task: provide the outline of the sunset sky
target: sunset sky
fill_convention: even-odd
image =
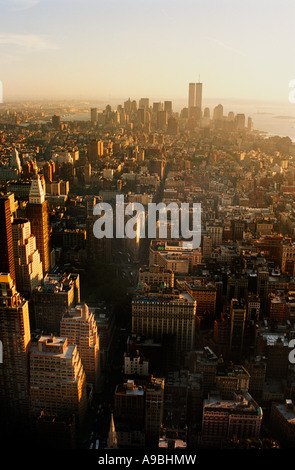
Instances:
[[[175,99],[186,99],[189,81],[198,81],[199,75],[204,85],[204,97],[234,98],[288,101],[289,81],[295,77],[295,34],[294,21],[295,5],[294,0],[148,0],[0,0],[0,79],[3,84],[4,100],[36,98],[63,99],[75,99],[138,98],[146,96],[156,100]]]

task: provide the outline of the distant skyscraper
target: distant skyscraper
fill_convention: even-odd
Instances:
[[[52,116],[52,124],[55,129],[59,129],[61,124],[61,117],[56,115]]]
[[[27,205],[27,216],[31,224],[31,232],[35,235],[37,248],[39,252],[43,266],[43,272],[44,274],[50,270],[50,235],[49,214],[48,203],[45,199],[44,191],[42,185],[39,175],[38,175],[32,180],[29,197],[29,202]]]
[[[0,259],[0,272],[10,273],[11,278],[15,281],[15,276],[14,255],[13,251],[12,230],[12,223],[11,206],[9,198],[6,194],[0,197],[0,238],[1,242]]]
[[[139,101],[139,106],[137,107],[141,108],[145,108],[148,109],[149,107],[149,98],[141,98]]]
[[[96,123],[97,121],[97,108],[91,108],[91,121],[92,123]]]
[[[157,112],[157,125],[158,129],[163,130],[165,130],[167,126],[167,111],[161,110]]]
[[[244,130],[245,128],[245,114],[241,113],[238,113],[235,118],[235,125],[237,130]]]
[[[167,114],[170,115],[172,114],[172,101],[164,101],[164,110],[167,111]]]
[[[29,350],[31,339],[29,319],[29,312],[28,301],[22,299],[16,289],[15,284],[9,273],[0,273],[0,336],[3,346],[3,363],[0,363],[0,408],[1,420],[5,416],[9,416],[19,418],[29,413],[29,371],[28,366],[29,354]]]
[[[202,84],[203,83],[200,82],[196,83],[189,83],[188,107],[189,117],[191,112],[192,108],[198,108],[201,112],[202,108]]]
[[[196,82],[196,101],[195,106],[201,109],[202,111],[202,83],[198,82],[197,84]]]
[[[195,106],[196,100],[196,84],[194,83],[189,83],[189,87],[188,104],[188,109],[189,109]]]
[[[213,120],[222,120],[223,118],[223,106],[220,104],[216,106],[213,111]]]

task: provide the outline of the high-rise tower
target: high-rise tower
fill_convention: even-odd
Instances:
[[[5,416],[19,418],[26,415],[29,411],[29,373],[28,366],[31,337],[29,319],[29,312],[28,301],[24,300],[17,291],[13,280],[10,274],[6,273],[0,273],[0,337],[3,347],[3,363],[0,363],[0,414],[2,419]]]
[[[39,175],[37,175],[32,181],[29,196],[29,202],[27,205],[27,216],[31,223],[31,232],[35,235],[37,248],[39,252],[43,266],[43,272],[44,274],[48,272],[50,268],[50,235],[49,214],[48,203],[45,199],[44,191],[42,185]]]
[[[189,88],[188,103],[188,107],[189,109],[195,106],[196,100],[196,84],[194,83],[189,83]]]
[[[0,198],[0,238],[1,242],[0,259],[0,272],[9,273],[12,278],[15,282],[14,252],[13,254],[12,228],[12,218],[10,201],[8,195],[2,195]]]
[[[198,108],[199,112],[201,112],[202,108],[202,85],[204,85],[200,82],[196,82],[198,83],[189,83],[188,105],[188,109],[189,117],[190,117],[192,113],[194,108]]]
[[[80,425],[84,418],[87,407],[86,384],[86,377],[78,350],[77,345],[69,344],[67,338],[50,336],[40,336],[37,344],[32,345],[30,352],[30,393],[32,409],[32,413],[38,417],[41,412],[66,416],[70,416],[74,415]]]
[[[36,246],[36,237],[31,232],[31,225],[28,219],[22,218],[17,218],[13,220],[12,227],[13,248],[15,264],[16,284],[18,291],[24,295],[29,294],[41,283],[43,276],[43,269],[40,255]]]
[[[195,84],[196,86],[196,97],[195,106],[201,109],[202,111],[202,84],[203,83],[199,82]]]
[[[94,311],[90,310],[87,304],[83,304],[69,310],[63,317],[60,324],[60,332],[61,336],[67,337],[71,344],[76,344],[78,349],[86,376],[87,383],[91,383],[95,387],[97,386],[99,371],[99,338],[97,330],[97,326],[94,315]]]
[[[236,299],[231,299],[230,312],[231,320],[230,343],[230,352],[233,354],[240,354],[242,350],[243,346],[245,325],[246,313],[246,308],[244,302]]]

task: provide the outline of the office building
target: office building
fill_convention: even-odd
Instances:
[[[93,310],[89,308],[87,304],[83,304],[81,305],[77,305],[66,313],[63,316],[60,323],[60,335],[63,337],[67,337],[70,344],[76,344],[86,376],[87,383],[91,383],[96,389],[98,382],[100,368],[99,347],[99,338]]]
[[[230,312],[231,323],[230,340],[230,353],[239,355],[242,351],[243,347],[245,326],[246,316],[246,310],[245,303],[236,299],[231,299]]]
[[[207,316],[212,319],[213,319],[215,315],[216,299],[216,294],[217,290],[213,283],[188,278],[182,282],[177,282],[177,286],[182,290],[183,289],[187,291],[194,300],[196,300],[197,305],[196,310],[196,315],[203,315]]]
[[[43,266],[43,274],[47,273],[50,269],[51,265],[50,258],[50,254],[51,250],[50,245],[50,235],[49,212],[49,207],[48,202],[45,198],[45,194],[40,177],[38,175],[32,180],[31,184],[29,198],[29,202],[26,207],[27,217],[31,224],[31,232],[36,238],[36,244]]]
[[[270,419],[270,427],[272,432],[274,436],[278,438],[284,449],[294,449],[295,441],[295,412],[294,401],[288,398],[282,403],[277,402],[273,402],[271,406]]]
[[[102,140],[98,139],[90,139],[88,143],[88,160],[91,164],[92,163],[98,162],[98,159],[103,156],[104,152],[104,144]]]
[[[61,125],[61,117],[57,115],[53,115],[55,116],[52,116],[52,123],[53,127],[57,130],[59,130]]]
[[[132,352],[125,352],[124,355],[124,374],[128,376],[148,376],[149,372],[149,361],[144,358],[137,349],[134,353]]]
[[[222,444],[234,438],[240,439],[255,438],[259,439],[261,430],[262,418],[263,415],[261,407],[256,403],[249,393],[245,392],[237,392],[232,399],[224,400],[218,394],[209,396],[209,398],[204,400],[202,427],[201,446],[207,448],[221,448]]]
[[[149,109],[149,98],[141,98],[139,101],[138,108],[142,108]]]
[[[31,338],[28,301],[23,299],[17,291],[14,281],[9,273],[0,273],[0,338],[2,342],[3,350],[3,362],[0,362],[0,402],[1,416],[4,425],[4,419],[8,419],[8,424],[10,424],[10,418],[16,418],[20,421],[22,417],[28,416],[29,410],[29,350],[31,342]]]
[[[43,269],[40,255],[37,249],[36,238],[31,232],[31,225],[29,219],[19,218],[13,219],[12,228],[13,247],[15,264],[16,286],[18,291],[23,295],[30,295],[33,291],[41,282],[43,278]]]
[[[0,195],[0,238],[1,242],[0,259],[0,272],[9,273],[11,277],[15,282],[16,279],[15,273],[14,258],[13,248],[12,231],[12,217],[10,200],[7,195]]]
[[[162,422],[163,422],[164,396],[165,380],[162,378],[154,378],[153,376],[146,386],[145,391],[145,428],[146,446],[157,446],[159,440]]]
[[[91,113],[91,123],[94,124],[97,122],[97,112],[98,114],[97,108],[91,108],[90,115]]]
[[[165,268],[158,265],[154,265],[147,268],[140,268],[138,276],[138,285],[143,288],[146,285],[152,288],[156,286],[160,286],[164,289],[169,288],[169,289],[174,287],[174,272],[169,270],[167,271]]]
[[[80,303],[80,284],[79,275],[75,274],[47,274],[43,279],[42,283],[32,292],[32,301],[34,316],[34,327],[49,334],[59,334],[60,330],[60,322],[65,313],[66,313],[73,307]]]
[[[189,83],[189,87],[188,102],[188,108],[190,111],[190,108],[195,107],[196,103],[196,84],[194,83]]]
[[[191,112],[193,108],[198,108],[201,112],[202,108],[202,83],[198,82],[199,83],[189,83],[189,87],[188,104],[189,117],[191,117]]]
[[[196,302],[187,292],[178,294],[166,293],[146,293],[142,292],[135,295],[132,302],[132,332],[135,334],[148,337],[155,340],[162,341],[164,337],[168,337],[172,340],[170,353],[172,358],[174,353],[179,364],[183,359],[185,354],[194,348],[195,340],[195,330]]]
[[[282,273],[286,273],[290,276],[294,276],[295,274],[295,245],[286,243],[281,244],[281,267]]]
[[[116,422],[117,432],[123,427],[118,426],[118,422],[129,426],[133,429],[144,431],[145,407],[144,387],[140,385],[137,386],[133,379],[128,379],[125,383],[117,385],[114,396],[114,418]],[[118,445],[120,442],[120,435],[118,432]]]
[[[165,131],[167,127],[168,119],[168,114],[166,110],[161,110],[157,112],[157,128],[160,130]]]
[[[215,378],[215,386],[214,388],[218,390],[220,394],[223,399],[232,399],[234,393],[239,391],[244,392],[248,392],[249,390],[250,375],[244,366],[238,364],[234,364],[230,361],[224,361],[221,356],[218,361]]]
[[[34,416],[38,417],[42,411],[47,414],[55,414],[65,416],[70,416],[74,415],[78,424],[82,423],[87,409],[86,378],[77,346],[68,342],[67,338],[49,335],[40,337],[37,343],[32,344],[30,352],[30,391],[32,410]]]
[[[266,357],[256,356],[255,357],[245,361],[245,368],[250,375],[249,388],[249,392],[253,397],[257,401],[261,400],[263,395],[263,391],[266,375]]]
[[[168,116],[171,116],[172,112],[173,112],[172,107],[172,101],[164,101],[164,110],[167,111]]]

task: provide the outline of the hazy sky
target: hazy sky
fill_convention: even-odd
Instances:
[[[294,22],[295,0],[94,0],[0,0],[0,79],[3,84],[4,100],[35,98],[121,99],[147,97],[157,100],[174,99],[187,99],[188,82],[202,79],[204,97],[239,98],[288,101],[289,81],[295,77],[295,31]]]

